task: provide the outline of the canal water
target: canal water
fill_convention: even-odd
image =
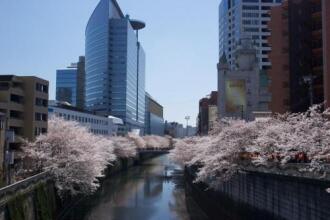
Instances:
[[[190,196],[186,193],[183,174],[183,170],[178,166],[174,164],[169,160],[168,155],[161,156],[147,160],[140,165],[123,172],[110,178],[104,182],[102,188],[92,197],[80,203],[67,214],[65,220],[190,220],[202,220],[207,219],[206,215],[202,212]]]

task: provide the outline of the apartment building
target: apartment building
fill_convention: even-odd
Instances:
[[[26,138],[29,140],[33,140],[37,135],[47,132],[48,108],[48,91],[49,85],[48,81],[32,76],[1,75],[0,78],[0,112],[4,113],[8,120],[8,129],[14,131],[16,136]]]
[[[329,43],[329,19],[330,5],[329,1],[315,0],[288,0],[283,2],[281,6],[273,7],[270,14],[271,19],[268,25],[271,32],[271,35],[268,40],[272,48],[269,56],[273,66],[268,70],[268,74],[271,80],[270,91],[272,94],[272,100],[270,106],[271,112],[281,113],[288,112],[299,112],[306,111],[311,105],[325,102],[329,108],[330,95],[329,64],[329,54],[330,50]]]

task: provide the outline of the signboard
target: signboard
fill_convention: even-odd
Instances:
[[[226,104],[226,112],[230,113],[234,113],[242,111],[246,106],[246,89],[245,80],[226,80],[226,98],[225,102]]]

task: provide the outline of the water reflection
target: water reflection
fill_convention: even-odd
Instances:
[[[128,171],[107,180],[103,185],[102,189],[92,198],[84,202],[77,207],[68,215],[66,219],[71,220],[85,219],[86,220],[146,220],[167,220],[206,219],[205,215],[201,212],[191,199],[187,199],[185,193],[182,170],[177,166],[169,161],[167,154],[147,161],[140,166],[132,168]],[[189,207],[190,213],[188,213],[187,206]]]

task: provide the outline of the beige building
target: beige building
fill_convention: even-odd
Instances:
[[[4,133],[1,132],[0,139],[1,155],[1,161],[4,158],[3,153],[7,151],[14,153],[16,159],[16,154],[19,150],[20,142],[20,138],[32,140],[39,134],[47,132],[48,108],[48,91],[49,85],[48,81],[32,76],[0,75],[0,113],[3,113],[5,128],[15,133],[15,139],[10,141],[9,145],[9,149],[4,149]]]

